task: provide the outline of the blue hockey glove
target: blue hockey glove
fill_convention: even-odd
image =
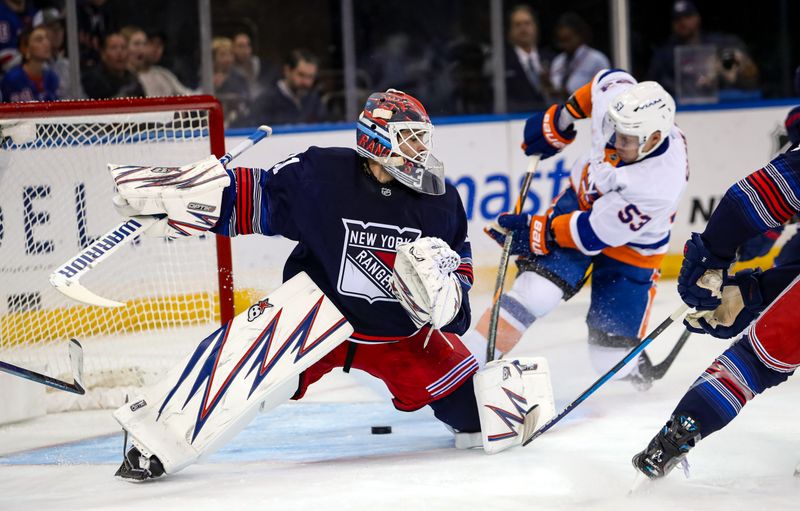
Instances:
[[[760,271],[744,270],[726,280],[722,293],[721,305],[712,311],[700,311],[688,314],[684,320],[684,325],[691,331],[697,333],[707,333],[718,338],[731,338],[741,333],[761,312],[764,308],[763,300],[759,285],[759,279]]]
[[[549,215],[521,215],[505,213],[500,215],[497,221],[487,226],[484,231],[500,245],[504,245],[507,233],[512,231],[513,235],[510,253],[512,255],[530,256],[535,255],[546,255],[555,244],[550,228],[551,219]],[[531,227],[532,222],[534,227]]]
[[[691,237],[686,243],[684,249],[684,258],[678,279],[677,289],[681,298],[686,304],[699,310],[713,310],[721,304],[721,289],[727,275],[727,270],[732,262],[715,256],[707,250],[699,233],[693,233]]]
[[[524,139],[522,147],[526,155],[540,154],[543,160],[558,153],[575,139],[576,132],[571,124],[566,130],[558,130],[558,117],[564,107],[553,104],[545,111],[536,113],[526,120],[524,131]]]
[[[497,221],[490,224],[484,228],[484,232],[497,242],[501,246],[505,245],[506,235],[512,231],[512,242],[510,252],[511,255],[520,255],[527,256],[531,255],[529,240],[530,220],[530,215],[524,214],[516,215],[518,214],[503,213],[498,217]]]

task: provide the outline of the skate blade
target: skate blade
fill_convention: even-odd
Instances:
[[[636,469],[636,477],[631,487],[628,492],[627,496],[630,497],[634,496],[648,493],[653,488],[654,484],[654,480],[650,478],[640,471]]]

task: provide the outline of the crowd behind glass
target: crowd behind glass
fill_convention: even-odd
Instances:
[[[0,94],[4,102],[45,101],[64,99],[185,95],[199,92],[199,66],[192,66],[190,56],[169,54],[168,34],[158,26],[140,26],[115,18],[111,4],[128,0],[78,0],[77,9],[80,74],[80,90],[69,90],[70,57],[65,50],[65,21],[63,0],[0,0]],[[361,30],[357,35],[357,92],[360,100],[372,91],[395,87],[417,95],[434,115],[493,114],[494,98],[487,4],[477,13],[455,12],[467,20],[459,30],[444,29],[432,35],[413,25],[413,12],[389,19],[381,12],[362,8],[356,12]],[[295,41],[275,40],[268,57],[254,50],[258,23],[245,23],[233,28],[215,26],[212,42],[213,90],[225,107],[227,127],[251,126],[266,122],[274,125],[342,121],[345,115],[341,59],[317,54]],[[523,4],[505,3],[504,85],[508,112],[528,112],[565,99],[601,69],[614,65],[608,55],[594,46],[592,28],[583,15],[566,11],[546,20],[551,40],[545,40],[534,0]],[[641,79],[656,79],[683,104],[749,100],[763,98],[762,77],[745,41],[733,34],[705,31],[697,4],[682,0],[670,4],[671,35],[651,51]],[[278,47],[283,59],[274,59]],[[471,14],[477,20],[469,27]]]

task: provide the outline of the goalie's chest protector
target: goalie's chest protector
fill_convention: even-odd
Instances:
[[[358,334],[371,337],[404,337],[412,334],[416,328],[392,294],[390,284],[397,244],[426,236],[440,237],[457,251],[463,246],[466,235],[466,217],[455,189],[449,185],[445,194],[441,196],[419,194],[394,181],[386,184],[380,183],[369,174],[364,160],[353,150],[340,148],[324,149],[313,147],[299,156],[300,161],[296,169],[284,168],[275,173],[273,181],[300,177],[301,194],[291,193],[298,200],[291,206],[293,216],[287,236],[300,242],[287,261],[284,271],[285,281],[301,271],[306,271],[350,322]],[[280,176],[298,169],[300,176]]]

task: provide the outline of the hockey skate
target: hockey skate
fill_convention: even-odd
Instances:
[[[115,476],[132,482],[140,482],[151,479],[157,478],[165,474],[163,467],[159,459],[155,456],[144,456],[137,447],[133,446],[126,453],[122,464],[115,474]]]
[[[659,433],[651,440],[646,449],[634,456],[632,460],[633,466],[650,479],[658,479],[663,477],[678,465],[682,465],[685,474],[688,478],[688,463],[686,459],[686,454],[702,438],[698,431],[698,425],[695,420],[687,416],[681,416],[677,417],[673,415]]]

